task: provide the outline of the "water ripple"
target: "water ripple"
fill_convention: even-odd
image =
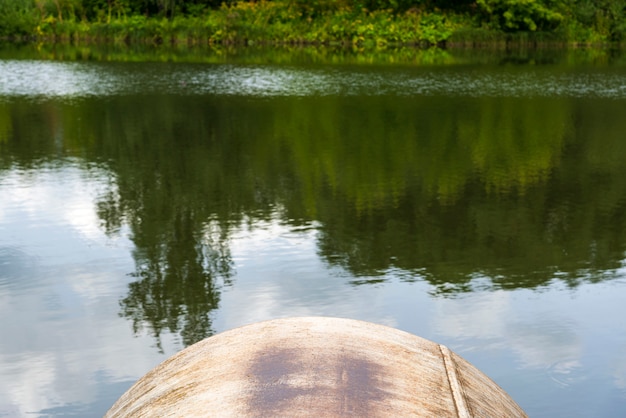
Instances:
[[[526,97],[530,96],[549,97],[575,97],[626,98],[626,73],[618,69],[577,71],[573,69],[516,67],[512,70],[506,67],[418,67],[401,69],[390,67],[287,67],[263,66],[160,64],[150,63],[139,64],[29,61],[0,61],[0,96],[44,98],[51,97],[72,98],[134,94],[230,95],[263,97],[284,96],[373,95],[394,95],[405,96],[438,95],[481,97]]]

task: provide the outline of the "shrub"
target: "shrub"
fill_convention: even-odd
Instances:
[[[477,4],[496,29],[500,29],[511,32],[516,31],[527,31],[548,30],[555,29],[564,18],[562,14],[555,10],[547,6],[542,2],[538,0],[477,0]]]
[[[32,34],[37,25],[38,15],[36,6],[34,0],[0,0],[0,36],[22,36]]]

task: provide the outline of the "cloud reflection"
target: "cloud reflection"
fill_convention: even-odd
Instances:
[[[223,291],[219,315],[224,311],[227,315],[219,316],[216,323],[224,330],[254,322],[289,316],[332,316],[359,319],[394,327],[398,324],[394,316],[386,314],[387,296],[383,290],[374,286],[354,287],[345,286],[347,273],[339,269],[330,270],[317,255],[316,237],[319,225],[314,221],[296,228],[276,218],[268,221],[256,221],[253,228],[243,228],[233,234],[231,248],[237,272],[236,285]]]
[[[626,397],[626,344],[625,344],[618,350],[620,354],[616,360],[613,376],[614,376],[616,386],[624,392],[624,397]]]
[[[127,274],[133,262],[128,252],[129,243],[122,237],[115,241],[108,238],[99,230],[93,200],[106,173],[97,171],[88,173],[75,166],[61,169],[44,169],[37,172],[3,172],[3,181],[0,185],[0,211],[3,215],[0,222],[0,317],[5,318],[0,324],[0,410],[0,416],[20,417],[44,414],[65,414],[71,407],[84,412],[83,416],[101,414],[105,411],[85,412],[85,403],[100,401],[104,405],[112,403],[121,393],[108,393],[113,382],[131,382],[178,349],[173,337],[164,341],[166,355],[155,350],[150,336],[142,336],[119,343],[120,335],[131,335],[127,321],[118,317],[118,297],[126,292]]]
[[[515,353],[521,367],[525,369],[534,369],[551,370],[556,377],[580,366],[580,359],[583,353],[583,342],[576,330],[578,326],[575,321],[553,310],[521,310],[517,307],[519,296],[507,291],[475,292],[460,299],[442,299],[437,304],[434,326],[438,333],[457,340],[460,353],[477,350],[506,350]]]

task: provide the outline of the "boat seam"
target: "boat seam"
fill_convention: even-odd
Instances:
[[[456,370],[455,363],[452,357],[451,351],[444,345],[439,344],[439,348],[442,356],[453,400],[457,413],[458,418],[471,418],[467,405],[460,386]]]

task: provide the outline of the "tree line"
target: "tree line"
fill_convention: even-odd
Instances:
[[[553,36],[536,38],[584,42],[620,42],[626,39],[626,2],[619,0],[393,0],[263,0],[259,1],[211,0],[0,0],[0,37],[47,36],[80,38],[81,33],[87,37],[109,32],[101,28],[100,32],[87,28],[94,24],[109,25],[114,22],[131,30],[118,29],[121,38],[127,38],[135,32],[141,37],[163,40],[173,28],[166,23],[161,23],[162,29],[144,30],[146,19],[169,22],[178,19],[176,35],[186,39],[195,37],[217,41],[266,40],[284,39],[284,34],[295,33],[295,40],[310,42],[339,40],[407,43],[411,41],[425,41],[432,44],[448,40],[493,40],[496,33],[500,37],[517,33],[548,34]],[[307,30],[315,34],[307,36]],[[415,36],[409,35],[414,28]]]

